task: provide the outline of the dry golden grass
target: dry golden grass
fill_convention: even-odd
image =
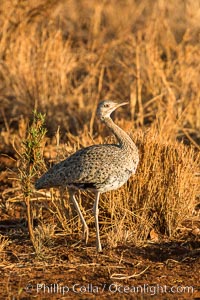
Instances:
[[[192,214],[198,194],[197,176],[199,160],[200,120],[200,59],[199,54],[200,48],[198,40],[200,29],[199,22],[200,10],[199,1],[127,1],[45,1],[39,0],[26,3],[22,1],[2,0],[0,10],[0,50],[1,126],[1,151],[18,161],[21,150],[21,140],[25,139],[29,121],[34,108],[46,114],[46,125],[48,130],[44,154],[47,165],[65,157],[82,147],[95,143],[104,143],[109,132],[95,119],[95,112],[98,101],[105,98],[130,101],[130,110],[118,112],[117,124],[131,133],[139,148],[141,161],[136,175],[120,190],[102,195],[100,203],[100,214],[101,234],[106,236],[106,240],[111,247],[129,242],[140,244],[146,241],[152,230],[162,235],[175,236],[179,225]],[[81,224],[67,203],[67,195],[61,195],[54,190],[49,193],[39,193],[31,195],[33,214],[40,224],[34,228],[38,249],[42,249],[41,243],[54,237],[58,231],[70,235],[81,231]],[[6,185],[3,194],[3,204],[8,197],[7,213],[12,216],[17,201],[23,201],[23,197],[18,181],[5,181]],[[84,194],[79,198],[93,237],[92,195]],[[16,178],[17,168],[13,168],[11,176]],[[24,208],[21,208],[20,216],[24,216]],[[46,223],[50,220],[49,228]]]

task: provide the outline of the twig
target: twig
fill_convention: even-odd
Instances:
[[[123,274],[113,273],[110,277],[110,279],[117,279],[121,280],[134,278],[139,276],[145,273],[148,268],[149,270],[150,266],[147,266],[143,271],[137,274],[135,273],[132,275],[128,275],[130,276]]]

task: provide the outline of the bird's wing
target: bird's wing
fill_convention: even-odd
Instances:
[[[46,174],[49,173],[54,180],[54,186],[57,185],[56,183],[62,182],[62,185],[78,184],[82,184],[88,187],[88,188],[96,183],[102,182],[108,177],[110,172],[113,167],[115,161],[118,161],[117,156],[118,147],[116,145],[95,145],[80,150],[75,153],[65,160],[53,166]]]

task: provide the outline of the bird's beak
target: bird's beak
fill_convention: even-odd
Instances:
[[[121,106],[123,106],[129,104],[129,102],[124,102],[117,104],[116,107],[117,108]]]

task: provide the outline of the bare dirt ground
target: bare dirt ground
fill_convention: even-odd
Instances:
[[[158,242],[149,241],[146,245],[139,247],[129,244],[125,246],[118,245],[115,249],[110,249],[106,243],[106,239],[102,238],[103,246],[103,253],[97,254],[96,252],[94,239],[90,240],[87,246],[81,241],[79,236],[68,237],[57,235],[51,246],[44,248],[44,252],[38,256],[35,254],[29,238],[25,220],[13,219],[6,219],[0,222],[0,233],[8,236],[11,242],[5,251],[2,252],[0,267],[1,271],[1,286],[0,299],[70,299],[77,298],[86,299],[99,297],[107,299],[115,298],[144,299],[149,299],[150,295],[153,299],[200,299],[200,243],[191,228],[200,228],[199,221],[186,222],[184,232],[175,240],[162,239]]]

